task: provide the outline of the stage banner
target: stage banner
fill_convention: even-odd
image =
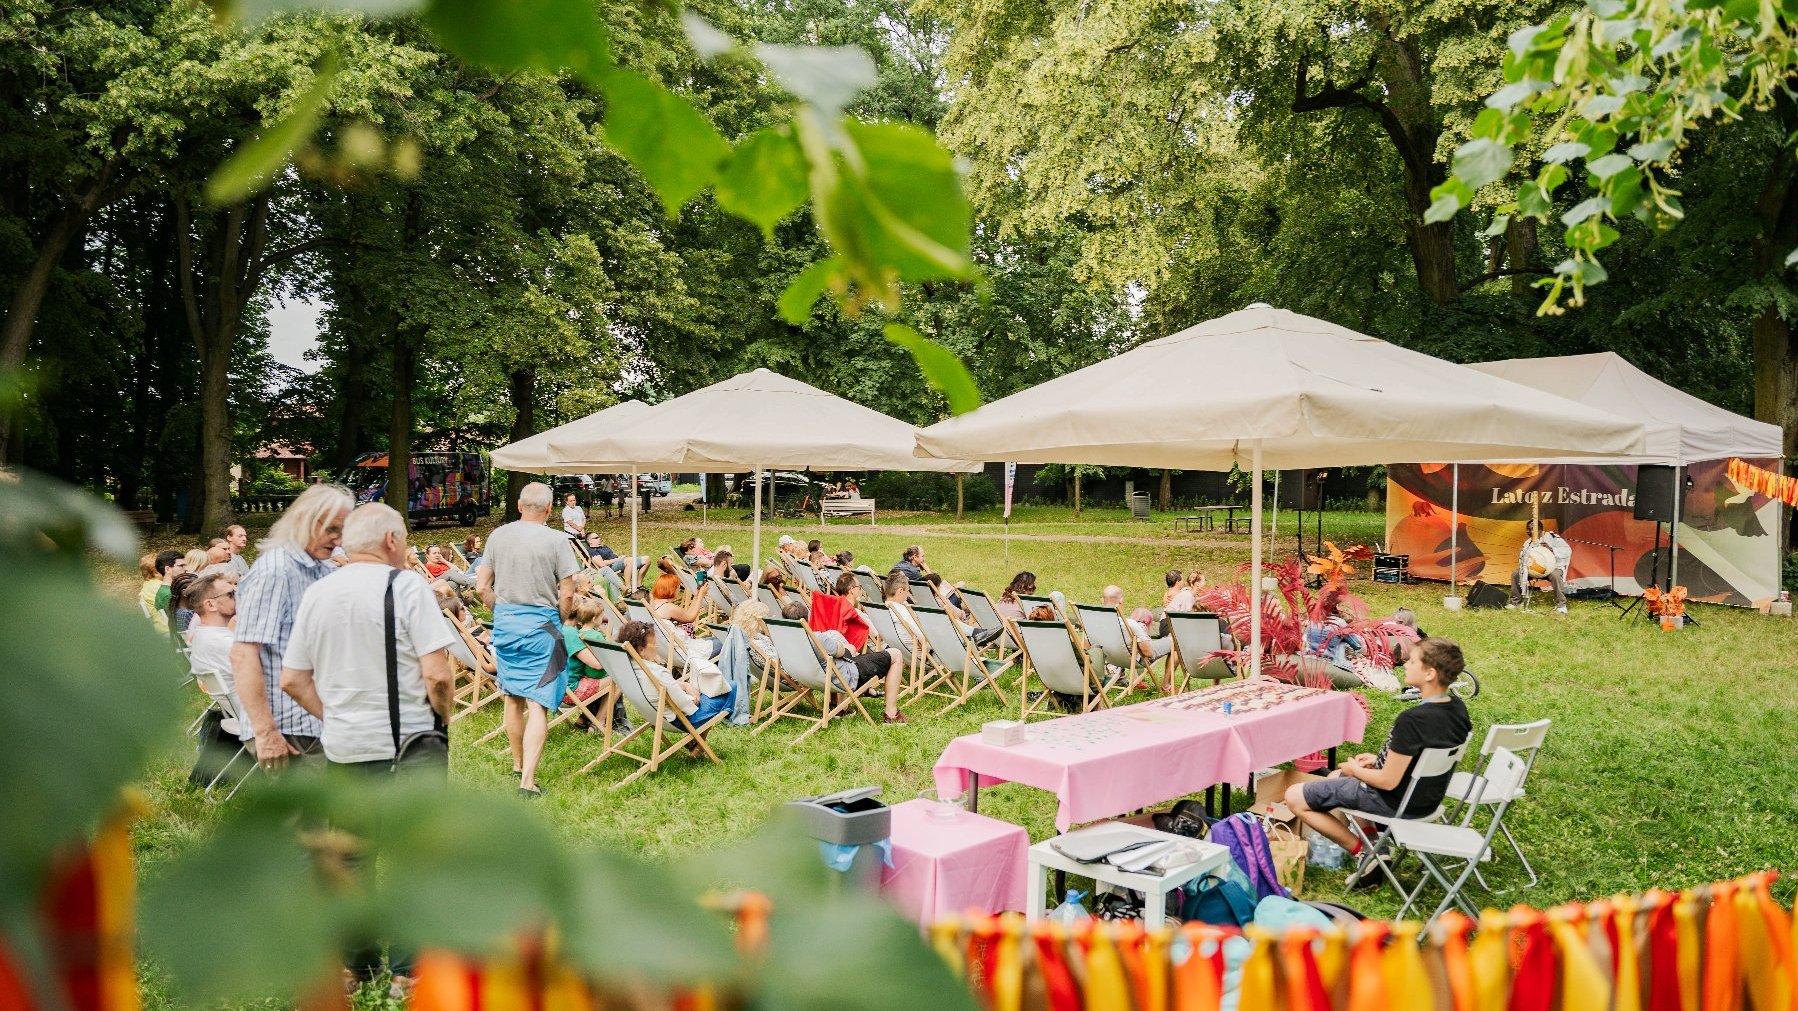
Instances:
[[[1661,551],[1655,552],[1656,523],[1635,519],[1636,466],[1604,465],[1461,464],[1459,472],[1458,574],[1463,585],[1477,579],[1508,587],[1525,537],[1525,524],[1538,506],[1545,527],[1560,533],[1573,548],[1570,587],[1589,590],[1614,587],[1619,594],[1639,595],[1657,570],[1664,584],[1670,559],[1667,528],[1661,526]],[[1777,595],[1780,573],[1777,542],[1778,502],[1737,485],[1727,474],[1727,459],[1689,464],[1679,532],[1678,584],[1688,586],[1692,600],[1756,607]],[[1387,551],[1409,555],[1412,576],[1446,581],[1449,577],[1454,466],[1446,464],[1388,466]],[[1777,459],[1748,460],[1770,470],[1778,467]]]
[[[1009,519],[1012,512],[1013,498],[1017,464],[1008,461],[1005,465],[1004,474],[1004,518]]]

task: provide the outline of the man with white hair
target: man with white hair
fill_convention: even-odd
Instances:
[[[407,568],[409,550],[404,518],[391,507],[379,502],[358,506],[343,526],[343,544],[349,562],[311,586],[298,609],[283,663],[281,687],[322,724],[321,743],[327,762],[361,772],[382,773],[396,769],[400,741],[414,734],[446,726],[452,713],[452,674],[446,649],[456,637],[444,620],[425,578]],[[447,775],[447,750],[420,754],[420,765]],[[393,678],[389,683],[387,613],[391,598]],[[390,692],[398,707],[390,708]]]
[[[319,484],[306,488],[275,523],[259,546],[259,557],[237,587],[237,620],[231,658],[235,687],[255,735],[257,760],[267,769],[283,764],[291,757],[318,755],[319,720],[278,688],[282,659],[288,645],[294,618],[306,590],[334,569],[329,560],[340,543],[343,525],[355,503],[349,491],[339,485]]]
[[[567,537],[547,525],[554,497],[548,485],[536,481],[524,487],[518,499],[520,519],[497,528],[490,536],[479,567],[476,593],[493,611],[492,643],[505,705],[504,721],[522,797],[535,798],[542,796],[534,777],[547,736],[548,715],[557,709],[565,696],[567,660],[561,626],[572,608],[577,560],[568,549]]]
[[[1173,641],[1171,636],[1151,637],[1144,622],[1124,611],[1124,598],[1122,588],[1113,584],[1102,591],[1101,602],[1118,609],[1123,618],[1123,623],[1132,638],[1137,653],[1147,661],[1152,662],[1168,655],[1171,650]]]

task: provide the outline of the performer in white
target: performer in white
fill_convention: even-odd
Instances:
[[[1567,613],[1565,584],[1572,556],[1571,546],[1556,532],[1544,530],[1539,519],[1530,519],[1527,525],[1528,536],[1519,553],[1518,562],[1512,581],[1509,608],[1514,608],[1524,601],[1525,583],[1531,579],[1541,578],[1549,581],[1554,588],[1556,611],[1563,614]]]

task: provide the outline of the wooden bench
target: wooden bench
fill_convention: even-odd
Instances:
[[[159,525],[153,510],[131,510],[123,513],[125,519],[140,530],[146,533],[153,533]]]
[[[827,498],[821,500],[820,521],[822,526],[826,518],[833,516],[855,516],[865,513],[870,518],[870,526],[875,524],[875,516],[876,500],[869,498]]]

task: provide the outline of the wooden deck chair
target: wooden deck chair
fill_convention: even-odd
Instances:
[[[693,569],[686,561],[678,545],[671,546],[666,556],[675,567],[677,572],[683,572],[689,575],[693,574]]]
[[[1135,684],[1139,667],[1147,671],[1147,664],[1143,663],[1126,626],[1124,617],[1119,607],[1076,603],[1071,606],[1078,626],[1085,634],[1088,642],[1100,650],[1106,663],[1117,666],[1125,671],[1125,675],[1118,683],[1117,695],[1121,697],[1129,693]]]
[[[602,582],[611,588],[611,596],[622,598],[626,590],[623,577],[608,564],[601,563],[593,568],[596,578],[596,585]]]
[[[1057,603],[1054,597],[1046,596],[1041,596],[1018,594],[1017,598],[1020,606],[1026,616],[1040,606],[1047,606],[1056,615],[1057,619],[1065,622],[1073,620]]]
[[[858,570],[852,570],[855,578],[862,591],[864,601],[880,602],[884,596],[883,585],[881,579],[871,573]]]
[[[702,586],[704,600],[709,611],[714,614],[727,617],[733,612],[734,604],[729,597],[722,580],[711,577]]]
[[[1193,678],[1217,682],[1237,676],[1236,672],[1225,659],[1213,655],[1223,649],[1221,630],[1217,614],[1208,612],[1180,612],[1170,611],[1166,614],[1174,642],[1169,661],[1169,672],[1177,664],[1183,673],[1178,692],[1185,692]]]
[[[834,594],[834,588],[823,586],[816,572],[808,562],[795,559],[792,564],[795,572],[800,581],[799,585],[804,589],[811,590],[815,589],[828,594]]]
[[[940,598],[935,589],[928,581],[918,580],[908,580],[909,588],[910,602],[914,604],[941,608],[948,611],[948,604]]]
[[[704,735],[728,715],[722,711],[697,728],[672,703],[662,685],[649,674],[641,659],[629,646],[610,643],[589,644],[599,658],[629,710],[635,710],[641,720],[635,728],[614,740],[608,739],[600,754],[579,770],[576,775],[588,772],[610,757],[619,756],[639,764],[639,768],[612,786],[618,788],[641,776],[658,770],[665,761],[691,744],[706,758],[715,764],[722,764]],[[626,748],[630,743],[647,735],[650,744],[647,756],[637,755]]]
[[[918,688],[923,659],[919,652],[908,646],[899,632],[897,624],[899,617],[884,603],[864,600],[860,609],[883,648],[898,649],[906,665],[906,695],[914,694]]]
[[[461,546],[452,544],[448,546],[451,554],[451,562],[458,568],[465,571],[469,571],[473,568]]]
[[[718,581],[729,605],[728,613],[733,613],[736,606],[750,598],[750,590],[741,580],[737,578],[733,569],[724,579]]]
[[[656,659],[664,666],[681,672],[686,666],[686,659],[684,653],[676,647],[677,640],[672,623],[654,614],[645,603],[628,599],[625,603],[625,615],[629,620],[642,622],[654,628],[663,647]]]
[[[677,568],[676,575],[680,582],[684,602],[696,599],[700,593],[700,589],[697,579],[691,571]]]
[[[853,688],[832,658],[828,656],[812,630],[801,622],[770,617],[765,621],[774,645],[777,676],[770,681],[771,694],[765,722],[751,732],[757,733],[784,718],[796,719],[811,725],[789,744],[794,745],[826,726],[835,718],[852,708],[871,724],[875,724],[861,700],[882,682],[871,678]],[[795,711],[800,704],[817,698],[818,716],[809,716]]]
[[[778,559],[792,581],[797,580],[801,586],[808,588],[814,585],[809,578],[809,564],[804,571],[800,567],[800,560],[784,552],[778,554]]]
[[[784,601],[776,595],[771,587],[764,585],[758,585],[755,590],[756,598],[768,606],[771,616],[779,617]]]
[[[454,723],[500,698],[501,694],[497,681],[497,662],[488,644],[482,641],[473,627],[454,621],[458,635],[476,662],[476,669],[467,671],[464,683],[458,683],[454,693],[454,699],[457,707],[449,722]]]
[[[938,695],[952,699],[942,712],[951,711],[968,701],[984,685],[990,683],[1004,706],[1009,704],[999,678],[1011,665],[1010,661],[984,657],[945,609],[912,604],[911,610],[928,644],[928,662],[935,666],[934,674],[928,674],[918,693]]]
[[[963,587],[958,589],[965,607],[973,617],[975,624],[982,628],[1007,628],[1007,635],[998,641],[1006,644],[1002,649],[1015,648],[1015,641],[1011,640],[1009,628],[997,611],[991,599],[981,590]]]
[[[838,579],[845,571],[841,566],[833,563],[817,571],[817,575],[821,585],[829,587],[829,592],[835,593],[835,586]]]
[[[547,728],[552,728],[577,716],[585,716],[593,726],[600,729],[609,745],[613,717],[617,700],[617,684],[608,677],[602,685],[601,690],[583,701],[574,694],[575,685],[569,685],[556,715],[548,720]],[[504,733],[505,728],[503,723],[478,739],[475,743],[480,745]]]
[[[1027,672],[1033,672],[1047,691],[1033,703],[1029,697],[1027,681],[1029,673],[1020,681],[1021,719],[1027,721],[1031,715],[1047,713],[1050,702],[1049,692],[1081,696],[1081,713],[1110,706],[1102,678],[1070,627],[1059,621],[1023,621],[1013,623],[1021,642]]]

